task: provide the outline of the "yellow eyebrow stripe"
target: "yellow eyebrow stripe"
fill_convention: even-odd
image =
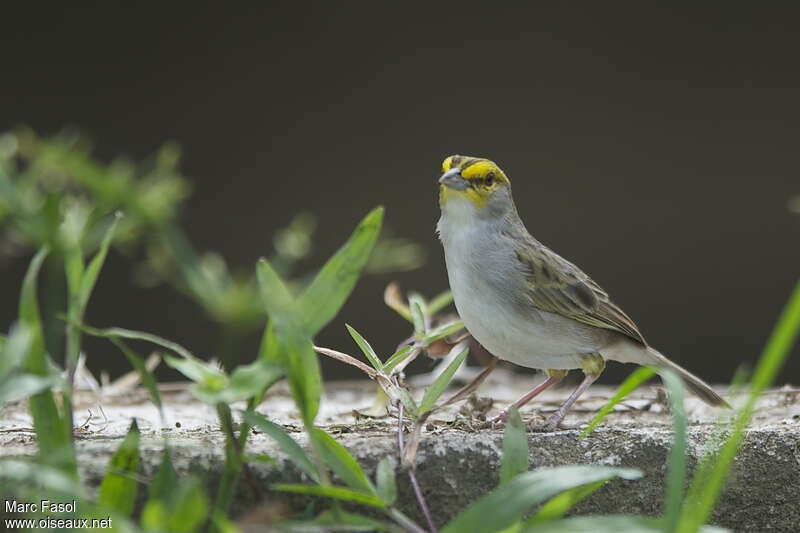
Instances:
[[[495,164],[488,160],[484,159],[473,159],[466,165],[462,166],[462,171],[461,173],[462,177],[468,180],[483,177],[489,172],[497,168]]]

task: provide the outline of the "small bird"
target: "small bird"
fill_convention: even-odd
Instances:
[[[691,390],[708,404],[728,406],[727,402],[702,380],[670,360],[649,345],[635,324],[588,275],[532,237],[520,219],[512,197],[509,179],[495,163],[485,158],[454,155],[444,160],[439,180],[441,217],[436,229],[443,245],[450,286],[456,307],[467,329],[478,342],[496,357],[526,367],[545,370],[547,379],[514,403],[519,408],[547,388],[561,381],[571,369],[581,368],[586,377],[546,423],[549,428],[560,427],[567,412],[584,391],[601,375],[607,360],[671,369],[680,375]],[[507,409],[493,421],[505,422]]]

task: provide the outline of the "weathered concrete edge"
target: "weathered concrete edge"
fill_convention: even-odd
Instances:
[[[651,515],[659,514],[663,496],[666,460],[671,442],[671,431],[666,428],[605,428],[582,440],[575,430],[529,434],[531,468],[572,464],[599,464],[639,468],[645,475],[637,481],[612,481],[574,509],[576,514],[633,513]],[[713,523],[739,531],[797,531],[800,525],[800,442],[795,428],[777,425],[750,430],[735,464],[730,483],[714,514]],[[418,476],[432,511],[441,524],[497,484],[503,433],[493,430],[474,432],[444,429],[424,434],[418,459]],[[192,474],[205,479],[208,487],[215,487],[224,459],[222,434],[210,432],[203,435],[168,437],[176,469],[181,475]],[[263,496],[271,500],[280,499],[296,510],[305,507],[308,499],[276,493],[269,488],[277,482],[307,481],[266,435],[253,435],[248,449],[250,453],[271,455],[276,461],[252,465],[256,483]],[[395,433],[374,431],[342,434],[337,437],[356,457],[371,476],[378,461],[387,456],[396,457]],[[109,459],[120,438],[78,440],[77,451],[84,478],[90,486],[98,486]],[[142,436],[142,479],[150,479],[159,463],[165,439],[155,433]],[[713,426],[695,426],[689,430],[689,467],[693,467],[712,431]],[[406,477],[398,471],[400,506],[414,518],[421,520]],[[234,513],[244,512],[256,503],[251,490],[245,483],[240,483]],[[294,433],[294,437],[305,446],[306,440],[302,433]],[[8,448],[3,455],[15,455]]]

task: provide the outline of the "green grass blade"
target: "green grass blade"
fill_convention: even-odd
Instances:
[[[389,457],[386,457],[379,462],[376,471],[376,489],[379,496],[387,505],[391,505],[395,502],[397,495],[397,488],[394,463]]]
[[[261,415],[252,411],[248,411],[245,415],[245,419],[250,425],[271,437],[279,447],[297,467],[303,471],[313,480],[319,483],[321,479],[317,468],[306,453],[286,431],[280,426],[268,420]]]
[[[79,300],[81,310],[85,309],[92,292],[96,284],[100,272],[104,263],[118,223],[121,217],[121,213],[116,213],[113,221],[105,233],[102,240],[98,251],[90,262],[82,276],[79,291]]]
[[[422,339],[422,343],[426,345],[455,333],[464,329],[464,324],[460,319],[452,322],[438,326],[426,334]]]
[[[375,488],[352,455],[338,442],[331,436],[321,429],[314,427],[309,427],[308,432],[315,450],[324,463],[346,483],[352,489],[372,495],[377,495]]]
[[[409,298],[409,305],[411,312],[415,335],[418,338],[422,338],[426,332],[424,314],[424,310],[425,302],[417,295],[411,295]]]
[[[136,478],[139,461],[139,446],[140,434],[135,418],[129,431],[119,447],[112,457],[109,467],[101,483],[98,498],[98,504],[117,511],[126,516],[132,514],[137,494],[137,482]]]
[[[515,406],[510,410],[507,423],[504,430],[503,447],[503,453],[500,471],[500,485],[503,485],[518,475],[528,471],[529,463],[529,452],[527,432],[518,410]]]
[[[37,296],[37,278],[43,262],[48,253],[47,248],[41,248],[32,260],[24,277],[19,306],[19,320],[30,330],[32,337],[32,344],[38,344],[43,343],[42,329]],[[31,349],[26,360],[26,370],[43,375],[47,371],[46,357],[43,344],[41,348]]]
[[[70,300],[78,301],[77,296],[80,291],[80,286],[85,267],[83,253],[81,244],[85,233],[90,211],[87,205],[82,202],[75,202],[69,201],[67,205],[57,232],[60,247],[63,252],[63,259],[67,284],[67,289]]]
[[[763,390],[771,384],[788,356],[800,330],[800,282],[795,288],[768,340],[753,374],[750,394],[746,403],[735,417],[731,434],[723,445],[712,466],[700,464],[697,471],[708,475],[695,475],[686,497],[680,522],[677,530],[682,533],[693,533],[701,525],[707,522],[721,493],[729,471],[743,439],[745,430],[752,416],[758,398]]]
[[[523,524],[523,531],[538,525],[555,521],[563,517],[571,508],[584,499],[589,496],[606,483],[606,481],[599,481],[567,490],[555,496],[540,507],[534,515]]]
[[[661,376],[668,390],[673,423],[673,440],[668,459],[667,482],[664,509],[664,526],[666,532],[672,532],[676,530],[681,514],[681,505],[684,493],[686,473],[687,420],[684,405],[685,388],[682,381],[675,373],[669,370],[663,370]]]
[[[545,524],[526,527],[521,530],[522,533],[663,533],[664,529],[659,519],[641,516],[621,515],[606,515],[602,516],[588,516],[574,517]],[[697,533],[731,533],[731,531],[725,528],[710,526],[704,526],[699,529]]]
[[[392,532],[397,531],[386,524],[370,518],[357,514],[347,512],[341,509],[334,509],[332,510],[324,511],[307,524],[313,526],[310,531],[316,531],[328,533],[339,532],[353,533],[362,532]],[[299,533],[304,530],[300,528],[296,531]],[[295,530],[288,528],[287,533]]]
[[[564,491],[575,487],[619,477],[626,479],[636,479],[642,475],[636,470],[596,466],[561,466],[563,467],[544,468],[518,475],[507,483],[480,498],[457,516],[443,529],[440,533],[490,533],[504,529],[519,521],[528,510],[535,505],[551,498]]]
[[[66,332],[66,363],[68,378],[67,385],[64,392],[65,396],[65,420],[72,424],[72,380],[78,360],[82,343],[81,332],[78,326],[83,320],[88,301],[106,257],[116,227],[118,215],[105,233],[98,251],[87,267],[84,269],[83,251],[80,244],[88,212],[84,216],[83,220],[73,232],[73,237],[69,239],[65,255],[65,265],[68,283],[69,296],[67,306],[67,315],[69,320]],[[77,208],[67,213],[67,217],[72,218],[69,214],[81,211]]]
[[[36,433],[40,460],[45,464],[57,467],[69,475],[77,476],[76,464],[72,444],[71,426],[58,410],[52,391],[48,389],[29,397],[29,405]],[[37,277],[43,261],[48,253],[47,248],[41,248],[32,260],[24,279],[20,298],[19,311],[20,324],[30,332],[30,343],[22,365],[23,370],[29,374],[45,378],[50,375],[50,362],[45,350],[44,337],[37,299]]]
[[[18,374],[12,377],[8,377],[4,379],[0,378],[0,406],[6,403],[19,401],[39,393],[52,387],[57,381],[57,376],[41,376],[30,374]]]
[[[593,418],[587,427],[581,433],[581,437],[583,438],[590,434],[602,421],[609,414],[613,411],[614,407],[624,399],[629,394],[644,383],[656,375],[655,371],[648,367],[639,367],[630,374],[617,389],[615,393]]]
[[[285,376],[284,370],[267,360],[263,359],[258,359],[250,364],[238,366],[232,373],[228,385],[224,391],[222,396],[221,401],[225,403],[232,403],[237,401],[249,399],[260,394],[261,391],[268,388]]]
[[[448,290],[441,293],[435,297],[429,302],[428,307],[428,311],[431,316],[433,316],[452,303],[453,297],[451,291]]]
[[[209,513],[209,507],[207,498],[200,481],[195,478],[180,484],[176,494],[171,503],[170,517],[167,526],[167,531],[179,531],[188,532],[200,531]]]
[[[33,339],[33,335],[29,327],[23,323],[16,323],[11,329],[7,338],[3,336],[0,340],[0,381],[15,372],[23,363],[31,347]]]
[[[80,329],[90,335],[105,338],[121,338],[131,340],[138,340],[152,343],[167,349],[179,355],[184,358],[199,361],[189,350],[174,342],[165,339],[156,335],[144,332],[115,327],[103,329],[99,329],[84,325],[79,325]]]
[[[172,461],[170,448],[166,442],[165,443],[161,463],[155,477],[148,490],[148,499],[151,501],[165,501],[173,495],[178,485],[178,476]]]
[[[273,490],[331,498],[339,500],[381,508],[385,506],[383,501],[377,496],[354,490],[343,487],[324,485],[282,484],[276,484],[271,487]]]
[[[179,533],[190,533],[198,531],[205,531],[202,527],[209,513],[208,501],[199,480],[192,478],[179,481],[173,491],[163,499],[150,499],[145,506],[141,514],[141,521],[144,531],[161,531]]]
[[[348,324],[344,324],[353,339],[367,358],[372,366],[379,372],[383,369],[383,365],[376,353],[367,340]]]
[[[299,299],[299,305],[301,309],[305,328],[312,337],[333,319],[349,296],[374,246],[381,229],[384,211],[381,206],[370,212],[359,224],[346,242],[326,263]]]
[[[261,259],[257,266],[257,277],[263,301],[271,320],[265,339],[269,340],[272,331],[278,348],[279,360],[286,370],[293,396],[306,424],[311,426],[318,411],[322,388],[319,362],[313,348],[310,336],[304,328],[295,303],[280,277],[266,259]]]
[[[419,406],[419,413],[427,413],[432,409],[438,399],[447,387],[457,370],[465,360],[469,351],[466,347],[448,366],[425,391],[423,398]]]
[[[147,367],[143,359],[120,339],[113,337],[109,339],[115,346],[117,346],[132,366],[137,372],[143,385],[147,391],[153,403],[158,409],[163,423],[164,420],[163,407],[157,383],[153,374]]]
[[[389,357],[383,365],[383,371],[388,374],[398,365],[404,361],[410,356],[412,355],[413,349],[411,345],[407,345],[402,348]]]
[[[607,515],[603,516],[584,516],[570,518],[523,528],[521,533],[645,533],[663,533],[659,520],[648,517],[625,515]]]
[[[210,390],[221,391],[228,382],[228,378],[224,373],[213,366],[203,361],[193,358],[183,358],[164,355],[164,360],[167,365],[177,370],[193,382],[207,386]]]

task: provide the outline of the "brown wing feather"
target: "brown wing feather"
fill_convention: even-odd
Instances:
[[[517,258],[522,262],[528,281],[529,290],[528,295],[532,304],[539,309],[558,314],[589,325],[617,331],[646,346],[646,341],[633,321],[615,304],[611,301],[607,293],[580,269],[537,242],[517,252]]]

